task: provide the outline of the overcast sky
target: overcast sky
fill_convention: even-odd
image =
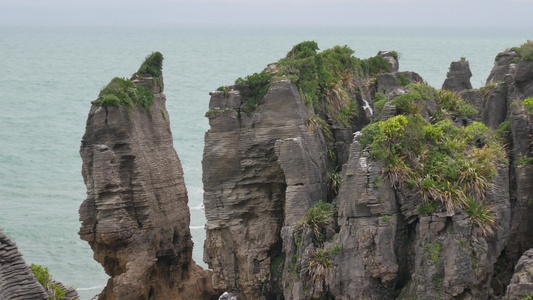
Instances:
[[[386,26],[478,27],[517,28],[524,27],[533,28],[533,0],[342,0],[144,0],[0,0],[0,25],[165,25],[188,24],[287,25],[323,25]]]

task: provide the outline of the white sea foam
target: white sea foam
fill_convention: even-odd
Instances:
[[[204,229],[205,227],[205,225],[200,225],[202,226],[191,226],[188,228],[195,230]]]
[[[79,291],[83,291],[96,290],[100,290],[104,288],[106,286],[104,285],[99,285],[97,286],[85,288],[78,288],[75,290]]]

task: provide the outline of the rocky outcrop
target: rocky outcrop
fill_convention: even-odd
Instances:
[[[206,115],[211,126],[205,137],[205,146],[203,160],[204,201],[207,221],[204,260],[213,270],[213,284],[215,289],[222,291],[233,291],[241,299],[274,299],[282,294],[278,276],[270,269],[275,261],[282,260],[283,253],[281,236],[295,224],[316,201],[326,198],[326,184],[325,179],[327,168],[324,154],[326,147],[321,131],[309,123],[314,114],[308,112],[301,99],[296,85],[288,81],[279,81],[272,84],[260,107],[250,117],[240,108],[244,101],[236,90],[226,96],[221,92],[211,92],[210,110]]]
[[[13,300],[41,299],[44,300],[49,298],[42,285],[38,283],[31,270],[24,260],[15,243],[10,240],[0,229],[0,299]]]
[[[515,268],[515,272],[509,285],[507,289],[506,295],[504,299],[509,300],[515,300],[530,299],[533,295],[533,249],[529,249],[522,255],[517,264]]]
[[[189,230],[190,216],[187,204],[188,200],[181,164],[173,145],[173,140],[169,125],[169,117],[165,105],[162,76],[152,76],[146,73],[138,73],[132,78],[134,85],[116,95],[101,97],[93,103],[88,116],[86,131],[83,137],[80,152],[83,162],[82,173],[87,189],[87,197],[80,207],[80,237],[89,243],[94,252],[94,257],[104,268],[110,279],[98,299],[211,299],[214,295],[211,287],[210,272],[202,270],[192,259],[193,244]],[[153,94],[153,104],[129,102],[113,106],[117,102],[106,102],[127,94],[136,100],[134,91],[145,85]]]
[[[240,299],[495,299],[503,297],[514,266],[522,253],[533,246],[530,228],[532,191],[530,185],[533,167],[526,158],[532,158],[530,140],[533,132],[529,112],[511,102],[531,96],[532,88],[528,62],[512,51],[500,56],[489,78],[490,87],[479,90],[471,89],[469,63],[464,60],[453,62],[443,88],[452,91],[480,112],[469,108],[467,117],[453,111],[459,104],[436,102],[437,92],[419,84],[420,94],[394,103],[396,97],[415,92],[409,83],[420,83],[424,80],[415,72],[398,72],[397,60],[391,51],[379,53],[391,65],[391,72],[375,74],[375,81],[356,77],[351,84],[357,102],[366,108],[349,126],[337,123],[334,117],[322,112],[318,113],[332,128],[332,140],[325,139],[323,132],[312,126],[315,115],[313,109],[304,105],[299,87],[287,80],[272,80],[269,92],[250,115],[244,112],[246,101],[237,90],[212,92],[208,114],[211,129],[206,133],[203,165],[207,230],[204,259],[214,271],[213,284],[218,291],[230,291]],[[503,161],[494,165],[494,174],[483,195],[470,196],[483,203],[493,215],[495,224],[489,233],[471,217],[473,206],[425,210],[420,206],[427,204],[416,180],[393,183],[387,175],[385,162],[375,158],[370,150],[361,148],[360,142],[350,140],[351,134],[370,122],[389,119],[409,109],[429,121],[436,117],[435,110],[446,110],[441,117],[458,128],[482,121],[494,131],[509,120],[506,136],[512,141],[507,146],[512,149],[509,166]],[[329,201],[334,208],[333,216],[319,229],[304,217],[319,200]],[[341,171],[338,195],[327,190],[332,166]],[[475,147],[483,148],[483,140],[474,140]],[[336,149],[334,163],[329,158],[331,149]]]
[[[456,92],[473,89],[469,79],[473,76],[470,70],[469,63],[467,60],[461,59],[462,60],[452,62],[450,66],[449,71],[445,80],[442,86],[442,89],[448,90]]]

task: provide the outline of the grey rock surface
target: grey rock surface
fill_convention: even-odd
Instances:
[[[0,230],[0,299],[7,300],[45,300],[49,298],[43,287],[37,281],[31,270],[24,260],[15,243]]]
[[[399,113],[390,102],[374,115],[367,108],[359,123],[346,127],[335,124],[329,116],[321,116],[333,125],[333,141],[326,141],[320,131],[308,126],[314,115],[302,104],[297,87],[288,81],[274,82],[258,110],[247,116],[242,109],[244,102],[238,91],[212,92],[209,113],[210,130],[206,134],[203,166],[207,228],[204,259],[214,271],[213,282],[218,291],[232,291],[240,299],[502,299],[516,263],[524,251],[533,247],[531,234],[533,165],[524,162],[523,158],[532,158],[531,148],[532,123],[530,113],[523,109],[520,101],[533,95],[533,77],[528,70],[530,62],[525,61],[511,50],[498,56],[485,89],[472,90],[470,83],[471,72],[467,61],[453,62],[444,88],[459,93],[463,99],[480,111],[480,115],[467,118],[450,116],[454,125],[458,127],[481,121],[494,130],[508,120],[511,126],[503,134],[508,142],[510,164],[500,164],[483,198],[497,216],[497,226],[492,234],[486,234],[470,220],[468,213],[460,208],[442,209],[429,213],[419,209],[424,202],[419,191],[405,183],[391,184],[384,171],[384,162],[371,160],[368,151],[361,148],[358,141],[351,142],[354,133],[377,117],[386,120]],[[388,99],[407,93],[406,82],[424,82],[415,72],[397,72],[392,53],[378,53],[388,59],[393,72],[377,75],[376,80],[365,83],[356,82],[354,86],[359,87],[358,106],[380,91]],[[333,199],[335,216],[320,234],[300,221],[312,205],[322,199]],[[342,186],[336,196],[328,193],[325,185],[332,170],[328,170],[327,149],[336,146]],[[318,252],[326,253],[332,264],[320,273],[310,267]],[[421,111],[422,117],[429,119],[438,102],[430,98]]]
[[[472,76],[468,60],[459,60],[451,63],[447,77],[442,85],[442,89],[448,90],[456,92],[460,92],[472,89],[470,79]]]
[[[94,257],[104,268],[110,279],[98,299],[209,299],[213,294],[210,284],[210,272],[203,270],[192,261],[192,242],[189,228],[190,218],[187,192],[184,182],[181,164],[173,145],[173,140],[169,125],[169,117],[165,106],[166,96],[162,94],[163,84],[153,87],[154,80],[137,80],[138,84],[144,84],[156,91],[151,110],[136,106],[132,108],[100,106],[94,103],[90,110],[80,152],[83,162],[82,173],[87,190],[87,197],[80,207],[80,237],[89,243],[94,252]]]
[[[226,99],[222,93],[212,93],[210,109],[219,109],[216,113],[207,114],[211,126],[206,135],[203,162],[204,201],[207,221],[204,260],[213,270],[213,284],[215,289],[237,291],[238,299],[261,299],[275,296],[277,288],[271,274],[271,262],[281,254],[283,241],[280,236],[283,227],[294,225],[314,203],[326,197],[326,185],[325,142],[320,130],[308,126],[310,116],[300,98],[297,87],[289,81],[279,81],[272,84],[260,107],[250,117],[240,109],[240,95],[231,93]]]
[[[523,254],[516,265],[514,274],[509,285],[504,299],[509,300],[516,300],[529,299],[525,296],[533,297],[533,249],[529,249]]]

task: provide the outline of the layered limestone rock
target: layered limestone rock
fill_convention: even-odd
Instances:
[[[533,249],[529,249],[522,255],[517,264],[515,268],[515,272],[509,285],[507,289],[506,295],[504,299],[509,300],[517,300],[528,299],[533,296]]]
[[[44,300],[49,298],[42,285],[38,283],[31,270],[24,260],[15,243],[8,238],[0,229],[0,299],[21,300],[33,299],[37,300],[40,299]]]
[[[450,66],[449,71],[445,80],[442,86],[442,89],[448,90],[456,92],[460,92],[472,89],[472,86],[470,82],[470,78],[472,77],[472,72],[471,74],[469,63],[467,60],[461,59],[462,60],[452,62]]]
[[[278,279],[271,271],[272,264],[282,256],[282,234],[298,221],[313,204],[326,197],[326,186],[325,177],[327,169],[324,155],[326,148],[321,131],[308,125],[309,119],[312,115],[303,104],[296,85],[286,80],[273,83],[258,109],[249,117],[241,108],[243,101],[238,91],[233,91],[226,95],[222,92],[211,92],[210,110],[207,114],[211,128],[206,134],[203,161],[204,201],[207,221],[204,260],[213,270],[213,285],[216,290],[235,291],[239,299],[274,299],[281,294]]]
[[[355,91],[353,96],[364,109],[351,124],[341,126],[332,115],[318,113],[331,127],[334,136],[328,141],[321,132],[309,125],[316,115],[302,103],[302,88],[287,80],[272,82],[269,91],[256,110],[249,115],[245,113],[246,100],[235,90],[212,92],[208,116],[211,128],[206,134],[203,166],[204,198],[208,223],[204,259],[214,271],[213,282],[218,292],[227,291],[242,299],[501,299],[513,273],[513,269],[523,252],[533,247],[531,232],[533,190],[530,183],[533,170],[531,147],[532,124],[531,114],[520,102],[533,95],[533,64],[523,57],[524,49],[499,54],[486,88],[472,91],[468,60],[451,63],[449,75],[443,87],[472,105],[463,116],[457,109],[459,103],[446,109],[440,94],[424,85],[409,85],[424,82],[415,72],[398,72],[397,61],[392,52],[379,53],[391,64],[390,72],[375,74],[374,80],[356,78],[349,84]],[[508,141],[509,165],[503,158],[492,166],[494,171],[481,194],[464,195],[468,200],[451,197],[453,206],[447,209],[440,200],[423,195],[420,178],[397,182],[391,179],[385,161],[377,159],[371,152],[380,149],[362,149],[359,141],[349,138],[361,135],[357,130],[371,122],[388,120],[400,113],[413,114],[429,122],[439,118],[458,128],[481,121]],[[318,226],[306,218],[306,214],[320,200],[327,200],[333,208],[326,222]],[[493,227],[487,220],[473,218],[475,205],[484,206],[494,219]],[[341,172],[338,194],[328,190],[326,182],[331,183],[332,167]],[[482,138],[472,139],[473,151],[482,151],[486,145]],[[407,97],[395,102],[398,96],[414,93],[417,89],[428,98]],[[530,280],[517,269],[513,283]],[[510,297],[522,296],[516,286],[509,286]],[[328,158],[332,148],[336,149],[335,165]],[[435,201],[438,208],[426,209],[427,201]],[[471,130],[482,130],[483,126],[474,124]],[[438,192],[447,193],[441,185]],[[463,182],[469,189],[473,183]],[[525,262],[519,267],[527,271]],[[269,69],[278,68],[274,63]]]
[[[81,238],[89,243],[94,252],[94,257],[104,268],[110,279],[98,299],[209,299],[214,295],[211,287],[210,272],[203,270],[192,261],[192,242],[189,229],[190,217],[187,192],[184,182],[181,164],[173,145],[173,139],[169,124],[169,117],[165,105],[166,98],[163,92],[162,76],[153,77],[146,73],[134,75],[133,80],[137,87],[144,86],[153,92],[153,103],[146,108],[137,103],[113,106],[104,104],[110,98],[94,101],[88,116],[86,131],[83,137],[80,152],[83,162],[82,173],[87,189],[87,198],[80,206]],[[131,88],[123,92],[131,93]]]
[[[533,216],[533,189],[530,183],[533,177],[533,165],[529,162],[533,156],[531,146],[531,136],[533,132],[533,125],[531,121],[531,113],[522,105],[525,98],[533,97],[533,63],[530,57],[524,57],[532,46],[531,41],[519,47],[504,51],[496,56],[494,67],[487,80],[487,85],[481,89],[483,96],[483,122],[491,129],[500,129],[509,149],[510,170],[509,195],[512,211],[510,222],[510,235],[504,250],[498,260],[497,266],[500,271],[493,280],[492,286],[498,296],[504,296],[505,287],[510,281],[515,266],[524,252],[533,247],[533,236],[530,229]]]

